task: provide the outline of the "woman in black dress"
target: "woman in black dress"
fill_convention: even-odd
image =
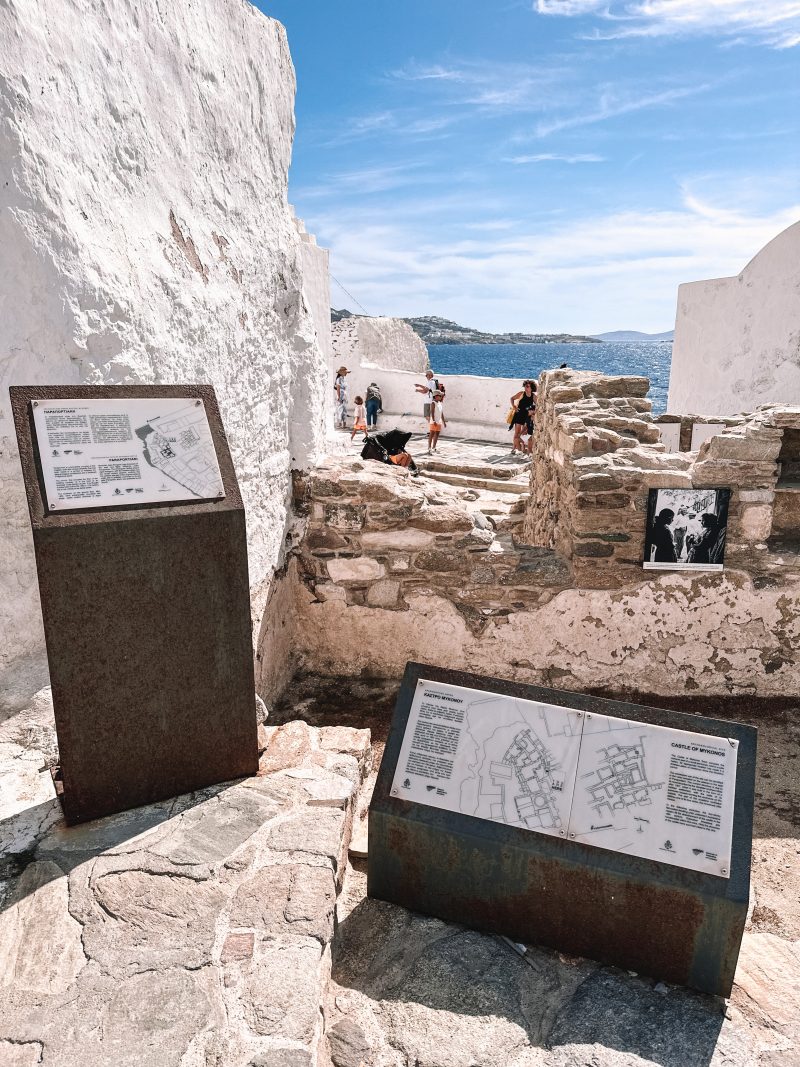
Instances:
[[[512,455],[518,451],[525,452],[521,440],[524,431],[528,436],[527,453],[532,452],[533,436],[533,417],[536,406],[535,396],[537,388],[536,383],[526,379],[523,383],[523,389],[511,398],[511,404],[515,407],[515,412],[509,427],[514,429],[514,437],[512,451]]]

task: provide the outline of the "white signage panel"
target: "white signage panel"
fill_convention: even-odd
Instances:
[[[33,402],[34,425],[42,468],[48,510],[60,511],[82,508],[215,499],[225,497],[224,488],[204,402],[196,398],[69,399]]]
[[[417,685],[391,790],[393,796],[447,810],[724,877],[729,877],[738,741],[647,724],[421,679]]]

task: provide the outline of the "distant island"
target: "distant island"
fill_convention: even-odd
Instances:
[[[634,341],[673,341],[674,337],[674,330],[667,331],[662,333],[650,334],[637,331],[623,330],[600,334],[594,336],[601,341],[615,342]]]
[[[452,321],[436,316],[422,316],[403,319],[421,338],[427,344],[442,345],[559,343],[600,343],[600,338],[566,333],[558,334],[530,334],[513,332],[498,334],[490,333],[462,326]],[[337,322],[343,319],[359,317],[346,309],[331,309],[331,322]]]

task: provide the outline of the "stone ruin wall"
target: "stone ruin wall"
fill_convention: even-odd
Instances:
[[[765,409],[727,429],[694,453],[666,453],[650,414],[646,380],[555,371],[542,376],[530,502],[522,539],[470,511],[462,490],[357,460],[335,460],[295,480],[295,505],[305,527],[297,529],[287,581],[291,588],[294,669],[322,674],[400,676],[408,658],[562,688],[633,697],[795,698],[800,680],[795,650],[800,634],[800,558],[780,514],[800,497],[778,483],[780,451],[800,423],[800,410]],[[641,569],[649,487],[731,486],[726,565],[723,573],[652,572]]]
[[[293,131],[294,74],[283,27],[240,0],[86,4],[80,0],[0,4],[0,338],[0,542],[0,672],[7,690],[29,669],[45,669],[34,559],[7,389],[11,384],[93,384],[211,382],[217,392],[247,511],[254,624],[258,626],[274,567],[281,563],[293,464],[309,467],[323,441],[331,392],[319,339],[329,328],[328,294],[308,291],[328,282],[323,262],[312,276],[307,264],[325,254],[298,231],[287,201],[287,177]],[[326,320],[316,331],[311,311],[322,302]]]

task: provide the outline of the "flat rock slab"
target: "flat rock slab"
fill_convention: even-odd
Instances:
[[[71,828],[63,823],[43,752],[5,739],[0,745],[4,844],[0,882],[0,1063],[20,1067],[38,1064],[87,1067],[229,1067],[312,1067],[319,1059],[323,1020],[320,1008],[328,982],[336,896],[351,831],[356,795],[369,763],[369,732],[344,728],[315,730],[301,722],[269,729],[269,746],[258,775]]]
[[[749,929],[745,937],[732,1001],[728,1002],[531,946],[522,954],[505,940],[417,914],[391,904],[366,898],[365,864],[349,867],[337,908],[338,929],[333,947],[333,969],[327,1007],[326,1043],[334,1067],[525,1067],[797,1067],[800,1061],[800,949],[797,942]]]

